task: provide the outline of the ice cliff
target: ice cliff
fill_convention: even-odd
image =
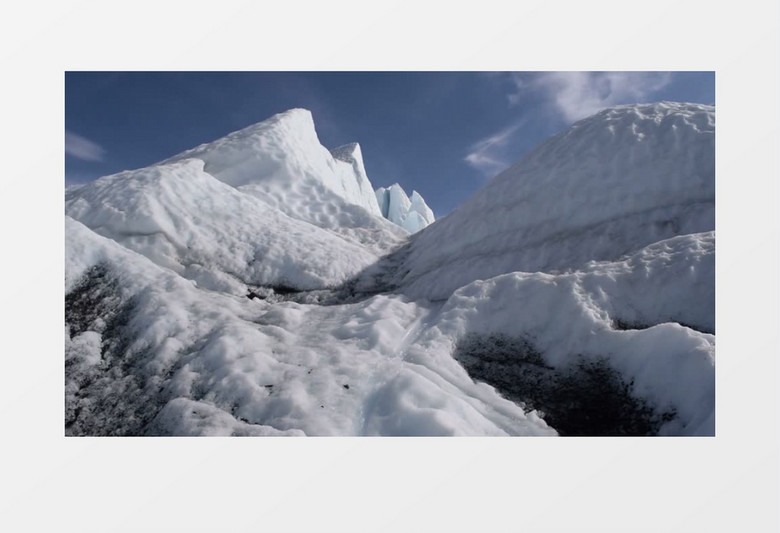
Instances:
[[[435,219],[433,212],[428,206],[423,198],[417,191],[413,191],[411,198],[408,197],[402,187],[396,183],[387,188],[381,187],[375,191],[377,200],[382,216],[411,233],[415,233],[433,223]]]

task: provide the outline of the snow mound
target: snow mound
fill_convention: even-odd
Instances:
[[[650,246],[619,262],[593,262],[581,271],[556,275],[544,273],[510,273],[460,288],[446,301],[439,318],[408,351],[407,360],[436,370],[466,340],[473,339],[460,358],[464,365],[479,369],[479,377],[501,389],[505,395],[521,394],[520,400],[544,411],[551,402],[551,390],[542,390],[543,379],[551,379],[551,370],[568,374],[578,367],[614,370],[633,400],[643,400],[647,417],[655,416],[659,435],[714,435],[715,346],[714,327],[714,236],[713,232],[673,238]],[[578,399],[567,397],[568,410]],[[590,414],[597,420],[601,415],[598,411]],[[473,345],[481,345],[475,356]]]
[[[369,249],[313,225],[290,217],[254,197],[238,190],[204,172],[204,162],[198,159],[185,159],[105,177],[66,193],[66,214],[105,236],[208,288],[243,294],[247,284],[284,286],[299,289],[314,289],[337,285],[378,259]]]
[[[360,149],[356,144],[339,152],[349,155],[349,160],[334,159],[330,152],[319,143],[311,112],[304,109],[292,109],[211,142],[203,144],[171,158],[165,162],[194,158],[205,161],[205,171],[231,186],[238,187],[251,184],[262,185],[264,190],[284,205],[289,198],[284,194],[297,187],[311,191],[316,184],[321,184],[349,203],[361,206],[370,213],[378,215],[379,211],[364,169]]]
[[[452,357],[435,372],[406,360],[406,349],[420,333],[432,310],[398,295],[379,295],[356,304],[327,306],[300,305],[292,302],[270,303],[203,289],[66,216],[66,354],[66,435],[555,435],[535,413],[528,413],[483,384],[475,384]]]
[[[665,103],[613,107],[585,119],[533,149],[516,164],[500,174],[447,217],[414,238],[395,281],[409,295],[436,299],[447,298],[454,290],[473,281],[515,271],[555,271],[578,268],[592,260],[612,260],[672,236],[714,230],[715,216],[715,108],[708,105]]]
[[[164,436],[306,436],[301,430],[280,431],[268,426],[247,423],[236,419],[227,412],[204,402],[198,402],[183,398],[175,398],[167,403],[154,419],[147,430],[149,434]]]
[[[374,253],[385,253],[400,243],[405,235],[382,219],[371,184],[366,174],[359,145],[355,143],[340,147],[331,152],[321,145],[317,137],[311,112],[304,109],[292,109],[214,141],[183,152],[163,162],[168,163],[194,158],[205,162],[204,171],[218,179],[258,199],[293,218],[305,221],[336,233],[355,244],[368,248]]]
[[[414,190],[410,199],[406,194],[402,187],[396,183],[387,188],[380,187],[375,192],[382,216],[411,233],[415,233],[434,222],[435,218],[432,210],[428,207],[423,197]]]

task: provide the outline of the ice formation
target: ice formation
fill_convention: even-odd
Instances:
[[[423,198],[417,191],[413,191],[411,198],[408,197],[402,187],[396,183],[387,188],[381,187],[375,191],[377,200],[382,216],[411,233],[415,233],[433,223],[435,219],[433,212],[428,206]]]
[[[281,209],[289,208],[296,212],[296,205],[291,205],[291,192],[294,199],[308,198],[315,202],[321,200],[316,193],[318,188],[323,187],[334,193],[348,203],[360,206],[372,214],[379,214],[372,187],[366,175],[359,145],[355,144],[347,145],[330,152],[319,143],[311,112],[304,109],[292,109],[212,142],[206,143],[168,159],[166,162],[195,158],[205,162],[204,171],[233,187],[254,186],[276,200],[275,206]]]
[[[714,107],[692,104],[660,103],[614,107],[585,119],[540,145],[511,167],[496,177],[447,217],[414,239],[403,266],[404,277],[398,281],[410,295],[441,300],[466,283],[514,271],[556,271],[579,268],[590,260],[611,260],[671,236],[715,230]]]
[[[113,175],[66,191],[65,250],[65,428],[68,435],[714,435],[715,361],[714,107],[665,103],[612,108],[586,119],[539,146],[444,219],[411,236],[395,225],[399,219],[411,233],[433,217],[419,194],[408,198],[399,185],[373,192],[356,143],[328,151],[318,143],[309,112],[295,109],[147,168]]]
[[[292,109],[214,141],[183,152],[163,162],[169,163],[190,159],[204,161],[204,172],[248,195],[252,195],[275,210],[302,221],[321,227],[357,245],[369,248],[373,254],[381,254],[399,243],[405,234],[381,218],[372,186],[365,172],[360,147],[355,143],[338,148],[332,153],[319,143],[311,112],[304,109]]]
[[[86,185],[66,191],[66,214],[101,234],[210,289],[243,293],[247,285],[269,285],[303,289],[332,288],[351,277],[401,242],[405,234],[380,216],[370,182],[365,174],[357,144],[348,151],[352,164],[334,158],[318,142],[309,111],[292,110],[213,142],[205,144],[150,167],[107,176]]]

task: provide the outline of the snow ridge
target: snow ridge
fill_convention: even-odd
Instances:
[[[147,257],[158,265],[168,268],[211,289],[243,294],[247,285],[280,285],[303,289],[313,289],[339,285],[378,257],[369,249],[344,239],[338,235],[270,208],[255,196],[245,194],[204,172],[204,163],[198,159],[186,159],[104,177],[66,194],[66,214],[95,231]]]
[[[415,238],[404,264],[405,276],[397,281],[410,296],[442,299],[469,282],[513,271],[553,271],[577,268],[591,260],[611,260],[672,236],[714,230],[715,215],[714,142],[715,115],[713,106],[664,102],[611,108],[583,120],[538,146],[510,168],[498,175],[446,218]]]
[[[362,155],[362,151],[358,143],[351,143],[331,150],[331,155],[339,162],[344,162],[349,164],[352,170],[351,174],[342,170],[340,171],[346,175],[343,180],[343,183],[349,183],[352,179],[356,182],[360,200],[362,205],[368,209],[372,214],[378,214],[378,207],[372,197],[372,187],[366,173]]]
[[[214,141],[183,152],[163,162],[167,163],[193,158],[205,161],[204,171],[235,188],[250,187],[253,193],[264,198],[276,208],[283,210],[289,215],[310,220],[315,219],[311,212],[317,202],[321,202],[321,188],[327,189],[347,203],[360,206],[371,214],[378,215],[379,210],[364,168],[358,144],[348,145],[337,152],[344,160],[335,158],[318,140],[311,111],[303,109],[292,109]]]

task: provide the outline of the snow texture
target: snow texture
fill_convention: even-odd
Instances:
[[[416,236],[400,271],[403,277],[396,280],[410,296],[437,299],[445,298],[458,288],[473,281],[515,271],[556,271],[579,268],[590,260],[612,260],[671,236],[715,230],[715,107],[694,104],[662,103],[610,108],[574,124],[571,128],[547,140],[490,182],[447,217]]]
[[[246,285],[268,285],[302,289],[332,288],[346,280],[403,242],[404,232],[381,217],[371,185],[365,173],[359,145],[353,144],[335,150],[336,159],[318,142],[310,111],[294,109],[149,167],[108,176],[66,192],[66,214],[100,233],[207,288],[244,294]]]
[[[445,219],[408,238],[391,218],[431,222],[433,215],[416,192],[410,200],[398,185],[373,193],[356,143],[329,152],[318,144],[309,112],[293,110],[150,167],[109,176],[66,192],[65,245],[65,430],[68,435],[523,435],[598,434],[714,435],[715,361],[714,107],[664,103],[613,108],[584,120],[538,147]]]
[[[205,162],[205,171],[220,180],[234,187],[254,185],[277,201],[279,206],[285,206],[289,203],[291,191],[316,199],[315,189],[319,186],[324,186],[347,202],[362,207],[370,213],[378,216],[379,212],[371,185],[366,175],[359,144],[345,145],[331,153],[319,143],[310,110],[292,109],[210,143],[206,143],[171,158],[167,162],[196,158]]]
[[[206,288],[243,294],[246,285],[277,285],[301,289],[313,289],[338,285],[376,260],[378,256],[368,249],[314,225],[290,217],[253,196],[241,192],[204,172],[202,160],[186,159],[104,177],[66,194],[66,214],[93,229],[98,233],[146,256],[154,262],[197,282]]]
[[[524,339],[532,344],[549,366],[560,368],[574,365],[578,358],[603,359],[627,381],[633,383],[635,394],[649,402],[658,411],[674,411],[677,416],[659,429],[661,434],[714,434],[714,232],[674,238],[654,244],[621,261],[590,263],[583,270],[564,274],[528,273],[516,272],[473,283],[456,291],[445,304],[439,321],[431,331],[430,340],[419,353],[421,360],[434,351],[450,352],[452,339],[461,339],[470,334],[501,335]]]
[[[376,197],[382,216],[411,233],[415,233],[426,227],[435,221],[433,211],[429,208],[420,194],[414,190],[410,199],[400,185],[396,183],[387,188],[381,187],[375,191]]]
[[[292,217],[326,229],[355,244],[367,248],[374,254],[381,254],[398,245],[405,234],[381,218],[372,186],[366,174],[359,145],[355,143],[340,147],[330,152],[319,143],[310,110],[292,109],[214,141],[184,152],[165,161],[164,163],[196,158],[205,163],[204,171],[216,178]]]
[[[419,332],[431,309],[396,295],[380,295],[356,304],[337,306],[300,305],[292,302],[270,303],[202,289],[173,272],[91,231],[80,223],[66,217],[66,264],[68,295],[66,302],[66,433],[71,434],[116,435],[137,434],[192,435],[367,435],[390,434],[417,435],[548,435],[555,434],[534,413],[527,413],[484,385],[475,384],[452,357],[437,373],[405,361],[406,349]]]

